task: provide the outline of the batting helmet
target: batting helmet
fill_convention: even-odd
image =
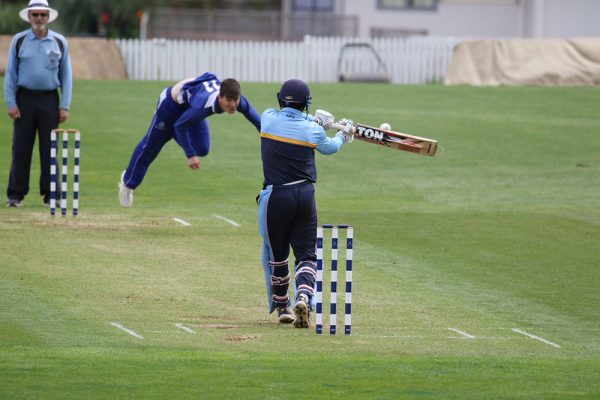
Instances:
[[[307,112],[311,101],[310,90],[308,86],[304,81],[297,79],[291,79],[284,82],[280,90],[277,95],[280,107],[292,107],[302,111],[306,108]]]

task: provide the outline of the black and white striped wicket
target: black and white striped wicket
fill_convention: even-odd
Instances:
[[[338,234],[340,229],[346,230],[346,259],[345,282],[345,302],[344,333],[348,336],[351,332],[351,314],[352,292],[352,272],[353,250],[353,226],[343,224],[337,225],[325,224],[317,227],[317,238],[316,249],[317,261],[316,298],[316,334],[322,334],[323,322],[322,308],[323,304],[323,237],[324,229],[331,229],[331,270],[330,311],[330,335],[336,334],[337,320],[337,293],[338,251]]]
[[[68,171],[69,139],[70,134],[74,134],[73,168],[73,195],[72,212],[73,216],[78,216],[79,184],[80,144],[80,131],[73,129],[55,129],[51,131],[51,154],[50,177],[50,214],[54,217],[56,209],[57,173],[57,154],[58,144],[57,142],[59,134],[62,134],[62,151],[61,174],[61,196],[60,203],[62,216],[66,216],[67,212],[67,197],[68,191],[67,187]]]

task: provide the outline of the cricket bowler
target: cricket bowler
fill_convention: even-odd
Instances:
[[[150,165],[167,142],[173,138],[183,150],[187,159],[187,164],[190,169],[197,170],[201,167],[199,158],[207,155],[210,148],[210,140],[209,129],[206,119],[214,114],[233,114],[238,111],[260,131],[260,117],[248,101],[241,93],[240,85],[236,80],[231,78],[221,81],[212,72],[207,72],[198,77],[183,80],[163,90],[158,101],[157,107],[147,132],[135,148],[126,169],[122,173],[119,185],[119,200],[122,207],[131,207],[133,203],[133,192],[142,182]]]

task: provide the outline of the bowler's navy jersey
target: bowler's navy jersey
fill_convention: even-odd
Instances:
[[[218,104],[217,99],[220,88],[220,81],[214,74],[207,72],[193,80],[184,84],[177,102],[184,106],[178,109],[181,113],[174,125],[175,134],[177,138],[177,143],[190,143],[189,135],[193,135],[197,126],[201,121],[214,114],[218,114],[223,113]],[[241,94],[239,104],[236,110],[242,113],[260,132],[260,117],[244,96]],[[186,153],[193,154],[193,149],[184,149]]]
[[[306,180],[316,183],[317,177],[314,148],[323,154],[332,154],[337,152],[343,143],[342,139],[338,136],[331,138],[327,136],[323,128],[315,122],[314,117],[292,108],[287,107],[280,110],[269,108],[262,114],[260,122],[261,130],[261,149],[263,165],[264,185],[280,185],[301,180]]]

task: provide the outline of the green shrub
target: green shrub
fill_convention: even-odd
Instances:
[[[7,35],[12,35],[28,28],[28,25],[18,17],[18,12],[24,7],[23,5],[7,4],[0,2],[0,34]]]

